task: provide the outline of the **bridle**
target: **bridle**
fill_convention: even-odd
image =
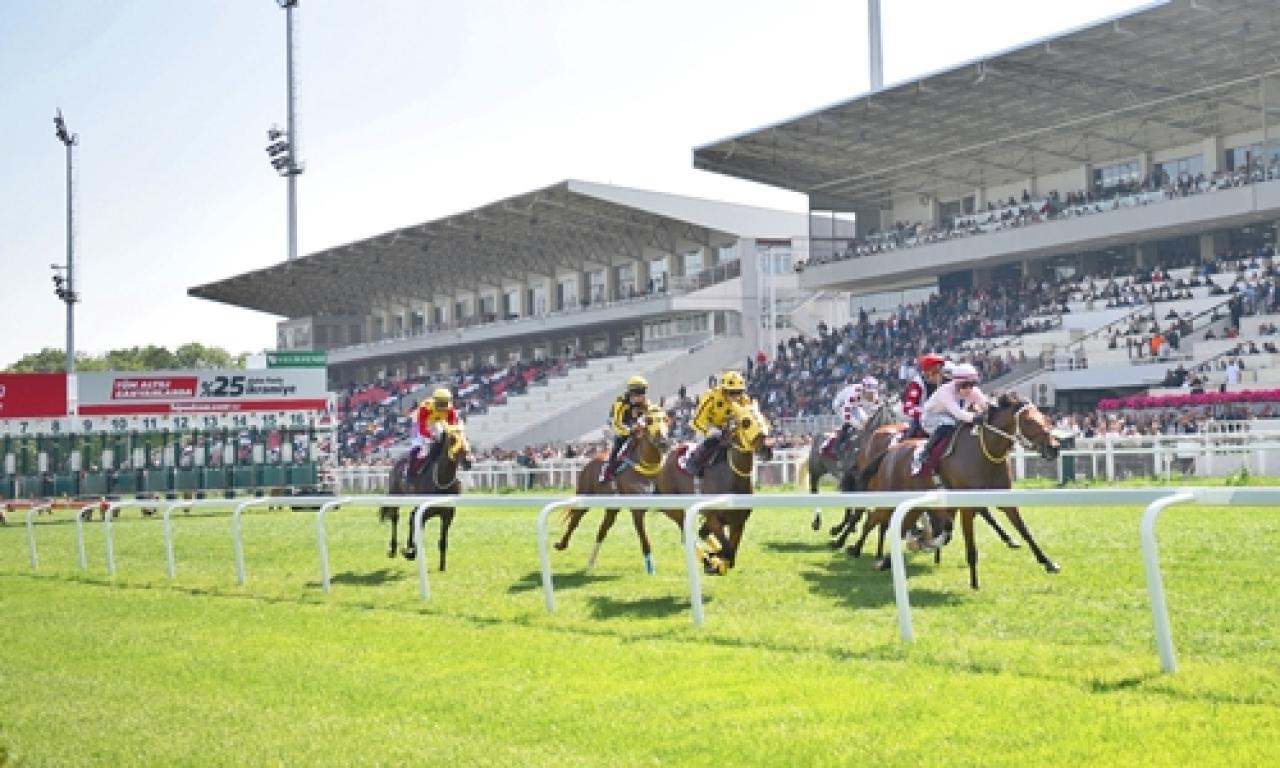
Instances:
[[[1032,441],[1023,434],[1021,430],[1022,416],[1033,404],[1025,403],[1015,411],[1013,417],[1014,428],[1012,434],[997,427],[984,420],[977,426],[976,431],[980,449],[985,459],[994,464],[1001,464],[1005,463],[1012,448],[1015,443],[1032,450],[1038,450]],[[988,430],[1009,441],[1009,445],[1001,456],[995,456],[988,450],[983,433]]]

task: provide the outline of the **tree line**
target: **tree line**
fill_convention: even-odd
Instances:
[[[103,354],[76,353],[76,371],[130,371],[229,368],[244,368],[249,353],[232,354],[223,349],[193,342],[179,346],[174,352],[163,346],[152,345],[111,350]],[[12,373],[37,372],[60,372],[65,370],[65,350],[48,347],[37,352],[27,354],[4,370]]]

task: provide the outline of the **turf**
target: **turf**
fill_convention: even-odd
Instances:
[[[555,554],[558,612],[546,614],[539,584],[532,509],[461,512],[453,529],[448,572],[432,572],[432,600],[420,602],[413,564],[385,558],[386,531],[369,508],[338,511],[328,526],[334,591],[320,591],[311,512],[258,512],[245,516],[247,585],[235,584],[227,513],[177,515],[177,581],[166,579],[161,524],[129,514],[115,526],[118,574],[105,577],[102,524],[87,526],[90,570],[79,572],[69,512],[39,519],[40,569],[31,573],[22,525],[0,529],[0,765],[719,765],[982,764],[1264,765],[1280,763],[1280,598],[1272,568],[1280,529],[1274,510],[1172,507],[1161,517],[1161,551],[1181,669],[1173,676],[1160,674],[1138,545],[1139,508],[1029,509],[1028,523],[1064,572],[1046,575],[1026,550],[1007,550],[980,524],[982,591],[971,592],[958,540],[937,565],[918,555],[909,563],[917,642],[899,644],[889,577],[828,548],[804,509],[760,511],[750,523],[739,566],[730,576],[705,580],[707,626],[692,627],[677,531],[667,520],[649,516],[659,573],[645,576],[629,521],[615,527],[592,574],[582,572],[600,513],[589,514],[569,551]]]

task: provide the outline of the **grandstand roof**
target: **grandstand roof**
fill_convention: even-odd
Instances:
[[[943,200],[965,191],[1133,156],[1146,150],[1177,147],[1262,126],[1259,77],[1280,73],[1274,42],[1280,30],[1280,5],[1256,0],[1173,0],[860,96],[789,120],[694,149],[695,167],[811,194],[814,207],[827,207],[823,195],[856,207],[889,208],[894,196],[927,194]],[[1280,87],[1271,99],[1280,103]]]
[[[411,226],[187,290],[189,295],[293,318],[318,314],[366,314],[372,306],[421,300],[429,295],[474,290],[591,264],[601,266],[692,250],[702,246],[730,245],[741,237],[790,238],[808,231],[803,214],[570,180],[437,220]]]

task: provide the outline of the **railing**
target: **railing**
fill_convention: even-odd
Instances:
[[[802,497],[792,494],[697,496],[619,496],[586,498],[554,496],[430,496],[315,497],[290,499],[292,504],[317,506],[316,540],[322,587],[327,594],[331,587],[326,525],[326,515],[344,505],[390,505],[415,507],[410,525],[419,531],[427,508],[446,505],[457,508],[541,508],[535,523],[545,607],[552,614],[556,609],[549,543],[549,515],[560,508],[606,502],[610,505],[683,510],[683,550],[694,625],[701,627],[706,622],[701,592],[701,564],[696,552],[701,511],[708,508],[795,509],[798,502],[831,507],[894,507],[888,530],[899,531],[908,512],[917,507],[962,508],[997,506],[1044,506],[1070,508],[1089,506],[1147,506],[1138,533],[1145,570],[1156,642],[1163,671],[1175,673],[1177,664],[1155,534],[1159,514],[1170,505],[1192,501],[1204,505],[1280,506],[1280,488],[1191,488],[1169,489],[1137,489],[1028,491],[951,491],[842,494],[832,493]],[[901,536],[891,535],[890,556],[900,639],[907,644],[915,639]],[[279,498],[256,498],[237,502],[231,518],[237,581],[242,587],[246,582],[241,517],[248,508],[280,504]],[[115,577],[113,518],[120,509],[142,505],[149,502],[133,501],[112,503],[104,512],[108,574]],[[39,570],[34,517],[39,508],[33,506],[27,515],[26,524],[32,572]],[[430,599],[424,546],[416,548],[420,598]],[[173,502],[165,510],[166,522],[176,507],[225,508],[233,502],[223,501]],[[167,538],[170,580],[175,578],[170,543]],[[82,530],[84,514],[77,514],[78,530]],[[83,570],[87,565],[82,553],[80,564]]]

